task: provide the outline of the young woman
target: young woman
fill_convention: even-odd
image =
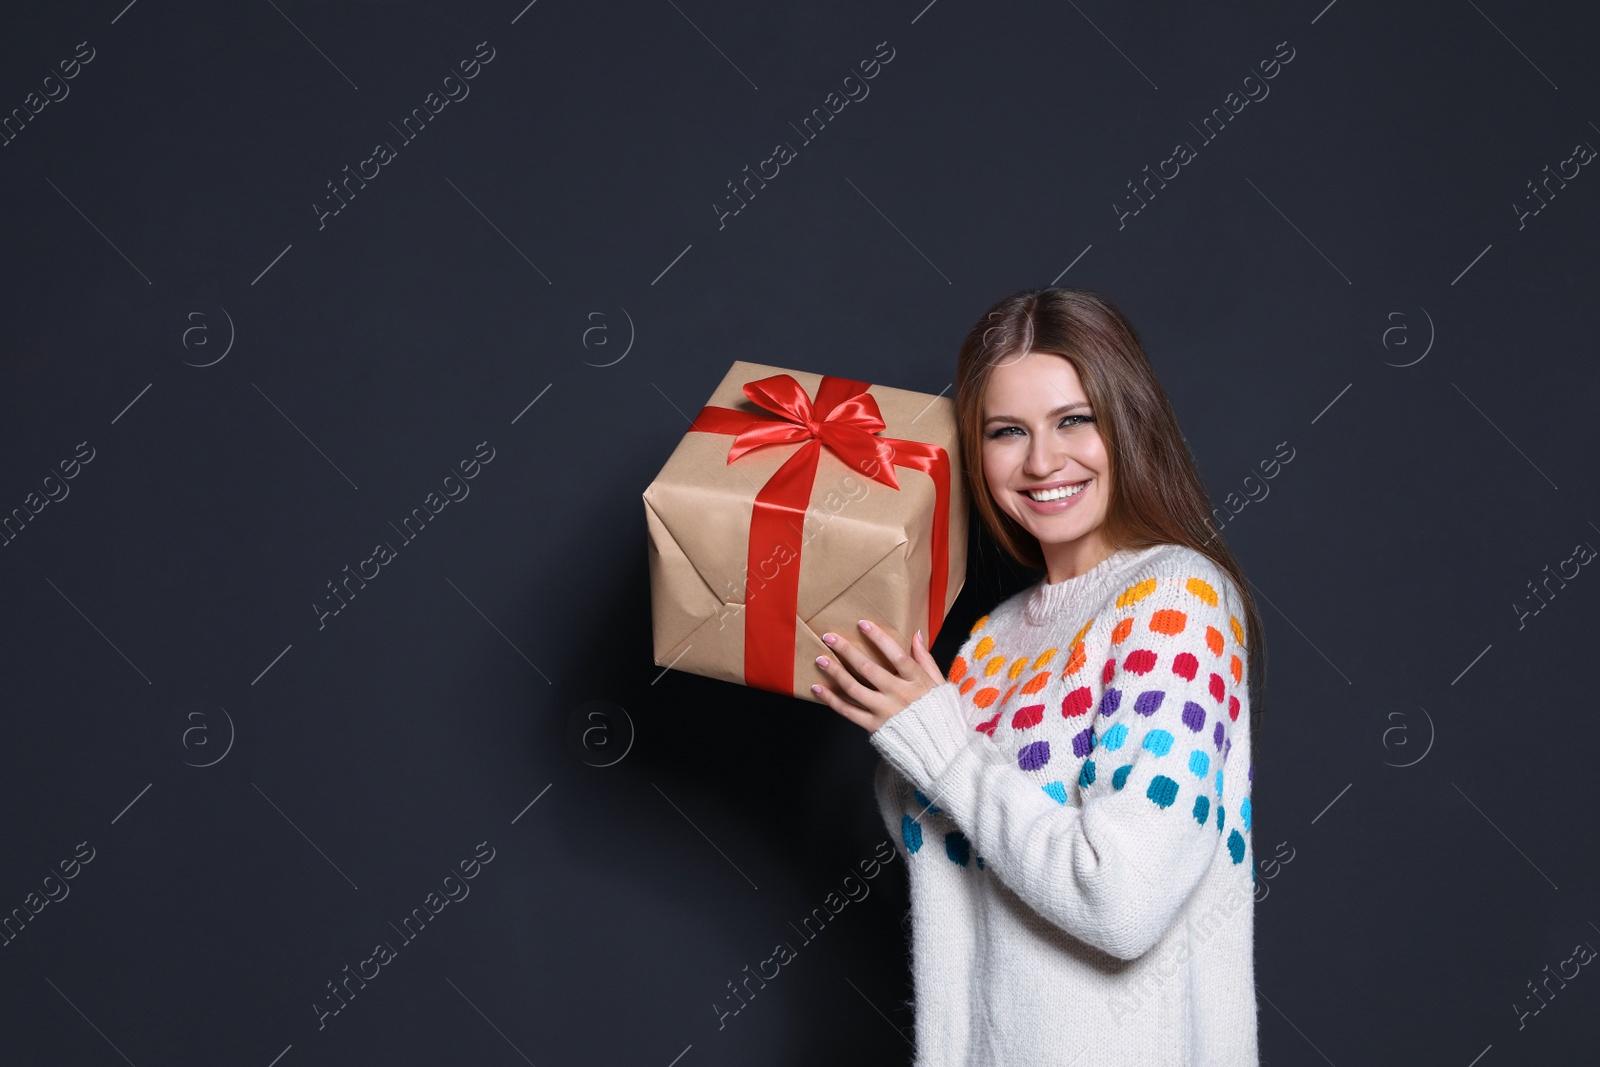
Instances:
[[[1047,574],[978,620],[946,675],[938,669],[919,630],[906,650],[865,619],[859,636],[823,635],[835,654],[817,661],[834,684],[814,690],[839,713],[867,730],[881,757],[874,783],[880,811],[909,870],[917,1067],[1138,1064],[1254,1067],[1259,1063],[1253,957],[1254,857],[1251,806],[1260,620],[1238,562],[1210,526],[1208,498],[1168,402],[1131,325],[1103,298],[1080,290],[1049,288],[1008,296],[972,327],[958,358],[956,405],[967,485],[986,528],[1011,556]],[[880,668],[852,640],[874,642],[896,671]]]

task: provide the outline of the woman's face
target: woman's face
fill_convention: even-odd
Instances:
[[[1076,370],[1070,361],[1053,353],[1031,352],[998,365],[988,380],[983,400],[982,463],[987,486],[998,506],[1038,539],[1051,570],[1050,581],[1057,581],[1098,562],[1104,550],[1099,533],[1108,509],[1111,473],[1106,449]]]

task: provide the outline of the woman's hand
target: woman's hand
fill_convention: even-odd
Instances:
[[[883,630],[863,619],[859,623],[861,630],[877,645],[894,669],[892,674],[841,635],[823,633],[822,638],[836,653],[838,657],[820,656],[816,664],[833,679],[843,694],[856,703],[851,703],[829,686],[813,685],[812,691],[843,716],[872,733],[891,717],[944,681],[944,677],[927,649],[920,630],[914,635],[910,652],[906,652]],[[846,663],[870,685],[865,685],[845,668]]]

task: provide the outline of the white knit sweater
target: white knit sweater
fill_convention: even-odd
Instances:
[[[1253,958],[1254,853],[1251,842],[1248,664],[1241,602],[1231,580],[1204,555],[1183,545],[1116,553],[1080,576],[1018,592],[976,623],[944,682],[895,715],[869,737],[882,756],[874,785],[881,815],[907,864],[911,903],[911,967],[915,992],[916,1067],[1258,1067],[1257,1018]]]

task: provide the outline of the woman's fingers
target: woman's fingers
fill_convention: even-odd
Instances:
[[[825,703],[834,710],[856,724],[870,730],[875,719],[868,712],[846,701],[827,685],[813,685],[813,692]]]
[[[877,646],[889,662],[896,676],[907,681],[914,680],[917,663],[885,630],[865,620],[861,620],[859,626]],[[876,668],[876,663],[864,656],[862,658]],[[871,679],[877,684],[876,679]]]
[[[913,654],[916,660],[936,684],[941,684],[947,679],[932,656],[919,629],[914,636],[913,643]]]
[[[865,674],[868,666],[882,678],[885,673],[875,664],[868,661],[865,668],[859,664],[866,658],[842,636],[836,636],[831,646],[836,655],[818,657],[817,664],[835,682],[841,692],[863,708],[871,710],[875,707],[874,701],[883,698],[879,688],[863,684],[846,666],[846,662]]]

